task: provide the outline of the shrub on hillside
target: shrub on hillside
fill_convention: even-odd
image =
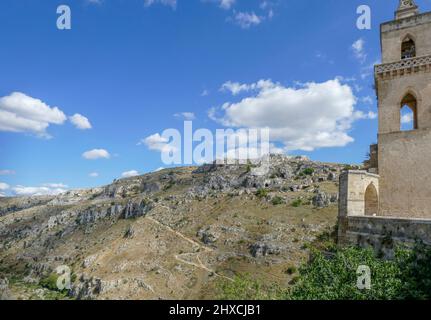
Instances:
[[[336,250],[330,257],[326,257],[322,252],[318,251],[313,252],[311,262],[300,269],[300,278],[296,285],[286,294],[286,298],[297,300],[360,300],[379,299],[388,300],[397,299],[399,293],[403,286],[401,270],[395,261],[387,261],[376,258],[373,249],[346,248],[344,249]],[[357,268],[362,265],[368,266],[371,271],[371,289],[358,290],[357,285]]]
[[[312,168],[308,168],[304,169],[302,173],[305,175],[313,175],[313,174],[315,170]]]
[[[264,198],[268,196],[269,192],[267,189],[260,188],[262,189],[258,189],[256,193],[256,197],[257,196],[260,198]]]
[[[54,291],[58,290],[57,284],[58,276],[56,273],[51,273],[51,274],[41,280],[39,284],[43,287]]]
[[[225,299],[238,299],[242,300],[259,299],[317,300],[394,300],[413,299],[418,300],[431,298],[431,248],[420,245],[412,249],[397,249],[393,260],[385,260],[377,257],[372,249],[365,249],[352,247],[339,249],[335,248],[332,252],[314,251],[310,262],[300,268],[299,274],[288,288],[282,288],[245,277],[238,277],[232,282],[225,282],[221,288],[221,297]],[[371,273],[371,289],[365,289],[361,290],[357,288],[357,270],[360,265],[369,266]]]
[[[291,203],[292,207],[300,207],[302,205],[302,201],[301,199],[297,199],[295,200]]]
[[[274,206],[280,205],[284,203],[283,197],[282,199],[280,196],[276,196],[271,200],[273,201],[271,201]]]

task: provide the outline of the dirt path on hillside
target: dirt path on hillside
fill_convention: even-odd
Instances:
[[[200,252],[193,252],[191,253],[185,253],[177,255],[174,255],[175,259],[180,262],[189,265],[202,269],[210,273],[212,273],[216,276],[226,279],[233,282],[233,279],[223,275],[219,274],[215,271],[206,266],[201,260],[200,256]],[[204,250],[204,252],[214,252],[214,249],[205,246],[177,231],[166,225],[165,225],[151,217],[147,217],[145,218],[156,224],[165,228],[170,232],[188,242],[194,246]],[[192,258],[196,258],[197,263],[183,259],[182,256],[188,256]]]

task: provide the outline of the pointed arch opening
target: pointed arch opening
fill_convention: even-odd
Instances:
[[[406,36],[402,42],[401,49],[401,59],[407,59],[416,57],[416,47],[415,42],[412,37],[408,35],[409,36]]]
[[[378,195],[377,190],[373,183],[371,183],[367,188],[365,194],[365,210],[364,214],[367,216],[376,216],[378,213]]]
[[[400,117],[400,131],[409,131],[418,129],[417,105],[417,99],[410,93],[408,93],[401,102]]]

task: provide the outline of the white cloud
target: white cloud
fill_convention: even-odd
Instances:
[[[209,117],[227,126],[242,128],[270,128],[271,141],[283,142],[286,151],[293,150],[311,151],[316,148],[329,147],[342,147],[355,140],[348,133],[353,122],[360,119],[370,119],[376,116],[371,112],[366,114],[355,110],[356,99],[349,85],[340,83],[338,78],[321,83],[309,82],[298,88],[285,87],[269,80],[262,80],[254,84],[240,85],[248,90],[258,90],[255,94],[245,98],[236,103],[226,103],[221,107],[222,117],[217,117],[215,108],[209,111]]]
[[[46,183],[41,186],[55,189],[59,188],[63,189],[67,189],[68,187],[68,186],[62,183]]]
[[[36,187],[28,187],[19,185],[11,189],[16,196],[31,196],[52,195],[57,195],[68,191],[64,188],[58,188],[46,186]]]
[[[234,96],[239,94],[243,92],[245,92],[262,89],[269,88],[275,85],[271,80],[259,80],[258,82],[250,84],[242,84],[238,82],[227,81],[221,86],[220,91],[225,92],[229,92]]]
[[[99,176],[99,173],[95,172],[93,172],[89,174],[89,177],[95,178]]]
[[[361,97],[361,101],[368,104],[373,104],[374,101],[372,97],[370,96],[366,96],[362,98]]]
[[[353,84],[354,88],[356,92],[361,92],[363,89],[363,87],[357,84]]]
[[[243,160],[247,159],[248,160],[256,160],[261,158],[269,154],[283,154],[284,150],[275,146],[272,142],[266,147],[261,144],[257,144],[256,146],[241,145],[234,148],[229,149],[221,155],[217,154],[216,157],[218,159]]]
[[[208,96],[209,94],[209,90],[205,89],[204,89],[201,94],[202,97]]]
[[[141,140],[138,144],[139,145],[143,144],[145,145],[151,150],[157,151],[165,153],[176,152],[176,148],[170,145],[169,146],[169,141],[167,138],[163,138],[159,133],[156,133],[146,138]]]
[[[237,95],[242,92],[245,91],[249,91],[249,85],[247,84],[241,84],[237,82],[233,82],[229,81],[225,83],[224,83],[220,89],[220,91],[224,91],[224,92],[228,91],[232,93],[233,95]]]
[[[221,8],[225,10],[227,10],[231,9],[236,2],[236,0],[201,0],[202,2],[207,3],[214,3],[218,5]]]
[[[6,194],[5,194],[1,192],[0,193],[0,197],[6,197]]]
[[[284,150],[278,147],[273,143],[267,143],[259,140],[255,142],[250,141],[250,131],[243,128],[237,130],[227,129],[223,134],[215,136],[217,146],[218,145],[225,145],[225,141],[235,141],[234,145],[227,144],[226,147],[219,150],[215,149],[215,158],[212,160],[219,159],[234,159],[232,160],[258,159],[269,154],[279,154],[284,152]]]
[[[404,124],[409,124],[413,122],[413,113],[408,113],[401,116],[401,123]]]
[[[93,128],[92,127],[92,126],[88,119],[84,116],[80,114],[76,114],[70,117],[69,118],[70,122],[78,129],[84,130]]]
[[[260,7],[260,8],[264,10],[265,9],[270,8],[268,7],[272,7],[272,3],[269,1],[264,0],[264,1],[261,2]]]
[[[176,8],[177,4],[177,0],[144,0],[144,5],[148,7],[155,4],[160,4],[172,7],[174,9]],[[204,2],[211,2],[218,3],[219,7],[223,9],[227,10],[231,9],[234,4],[235,4],[236,0],[201,0]],[[101,1],[99,0],[91,0],[94,1]]]
[[[362,80],[374,74],[374,67],[375,65],[380,63],[380,61],[378,60],[375,61],[361,68],[360,75]]]
[[[274,17],[274,12],[271,8],[268,13],[268,18],[271,19]]]
[[[159,4],[169,6],[175,9],[177,5],[177,0],[144,0],[144,5],[148,7],[151,6],[155,4]],[[204,2],[211,2],[216,3],[218,4],[220,8],[227,10],[231,9],[234,4],[235,4],[236,0],[201,0]],[[95,1],[99,1],[97,0],[92,0]]]
[[[65,114],[57,107],[51,107],[40,100],[19,92],[14,92],[7,96],[0,98],[0,131],[19,132],[23,132],[32,133],[42,137],[49,137],[46,131],[50,124],[55,124],[60,125],[64,123],[66,119]]]
[[[234,17],[234,22],[240,26],[241,28],[246,29],[250,28],[252,26],[256,26],[260,24],[262,22],[263,18],[259,16],[257,16],[254,12],[248,13],[250,12],[238,12]]]
[[[108,151],[107,151],[104,149],[92,149],[94,150],[87,151],[82,154],[83,157],[88,160],[94,160],[103,158],[105,159],[109,159],[111,156]]]
[[[161,171],[165,169],[164,167],[160,167],[156,169],[152,172],[157,172]]]
[[[185,120],[187,121],[191,121],[196,119],[195,114],[192,112],[184,112],[180,113],[177,113],[173,115],[177,118],[180,118]]]
[[[177,5],[177,1],[175,0],[144,0],[144,5],[148,7],[154,4],[160,3],[160,4],[169,6],[175,9]]]
[[[102,4],[103,0],[87,0],[87,2],[91,4],[95,4],[99,5]]]
[[[352,83],[357,81],[358,80],[354,77],[350,77],[338,76],[335,78],[341,82]]]
[[[353,120],[368,120],[366,119],[372,120],[377,118],[377,113],[370,111],[366,113],[362,111],[355,111],[353,115]]]
[[[139,176],[139,172],[135,170],[130,170],[132,171],[123,172],[121,176],[123,178],[128,178],[132,177]]]
[[[8,190],[10,187],[8,184],[1,182],[0,183],[0,189],[1,191]]]
[[[219,0],[220,4],[219,4],[221,8],[228,10],[229,9],[235,4],[236,0]]]
[[[0,170],[0,175],[14,175],[16,172],[12,170]]]
[[[365,52],[365,41],[361,38],[360,38],[353,43],[351,47],[355,56],[360,62],[360,63],[364,63],[367,57],[367,55]]]

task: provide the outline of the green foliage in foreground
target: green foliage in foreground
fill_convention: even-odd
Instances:
[[[225,300],[235,299],[256,300],[286,299],[291,300],[391,300],[414,299],[431,299],[431,250],[422,246],[417,246],[413,249],[397,249],[393,260],[379,259],[371,249],[349,248],[335,249],[330,254],[319,251],[312,252],[312,259],[299,270],[300,275],[295,281],[293,286],[284,288],[274,285],[264,284],[247,276],[237,276],[233,282],[225,282],[220,287],[220,299]],[[364,264],[371,269],[371,289],[358,290],[357,285],[357,267]]]
[[[314,252],[311,264],[300,269],[300,278],[296,286],[288,293],[288,297],[292,299],[321,300],[339,300],[352,299],[356,300],[369,299],[396,299],[398,292],[402,289],[401,272],[396,263],[375,258],[373,250],[364,250],[353,248],[348,248],[334,252],[332,257],[326,257],[320,252]],[[359,290],[357,287],[357,270],[360,265],[365,265],[369,267],[371,271],[371,290]]]

